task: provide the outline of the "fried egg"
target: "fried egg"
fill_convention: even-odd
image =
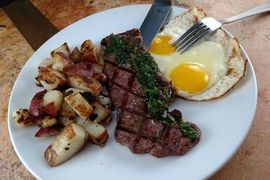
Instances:
[[[179,16],[170,21],[156,37],[153,41],[149,49],[149,50],[155,61],[158,65],[160,70],[164,75],[167,80],[171,81],[179,96],[192,100],[207,100],[219,97],[229,90],[243,76],[245,69],[245,62],[242,57],[241,53],[239,49],[239,45],[235,39],[229,39],[226,35],[223,30],[219,30],[209,38],[195,46],[188,51],[182,54],[180,54],[171,44],[175,41],[190,27],[195,23],[197,19],[202,18],[205,14],[200,10],[194,7],[194,9]],[[231,61],[232,57],[236,57],[234,61],[235,65],[232,67],[233,63]],[[235,73],[232,73],[232,68]]]

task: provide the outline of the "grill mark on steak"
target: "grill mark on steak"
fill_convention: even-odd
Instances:
[[[147,113],[147,107],[142,89],[135,75],[130,66],[117,66],[115,63],[115,56],[106,52],[106,47],[108,43],[108,36],[101,41],[101,55],[105,61],[104,73],[109,77],[109,95],[117,111],[117,124],[115,132],[115,138],[117,142],[128,147],[134,153],[149,153],[154,156],[159,157],[174,155],[181,155],[185,153],[199,142],[199,137],[194,141],[184,136],[179,129],[179,128],[174,125],[166,126],[162,124],[160,120],[151,118]],[[143,45],[140,33],[137,29],[135,29],[116,35],[123,37],[126,41],[136,42]],[[170,83],[161,75],[158,79],[159,84],[169,93],[174,91]],[[196,131],[200,138],[200,129],[194,124],[191,125]],[[164,98],[167,100],[166,105],[168,106],[171,100]]]
[[[133,76],[134,79],[133,79],[129,82],[127,87],[124,86],[120,84],[116,81],[113,80],[117,77],[117,73],[116,72],[115,74],[113,69],[112,71],[114,72],[110,72],[109,72],[111,68],[115,69],[120,69],[129,72],[133,74],[133,72],[121,67],[118,67],[116,68],[116,65],[110,62],[107,62],[105,63],[104,74],[106,74],[110,81],[109,83],[109,87],[110,87],[114,84],[115,84],[124,90],[129,91],[129,93],[131,93],[142,98],[144,97],[143,92],[140,86],[140,85],[134,75]]]

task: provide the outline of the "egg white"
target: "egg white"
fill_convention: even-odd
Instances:
[[[205,41],[194,47],[185,53],[181,54],[177,52],[173,53],[169,55],[159,55],[151,53],[154,59],[158,65],[160,70],[169,81],[171,81],[170,74],[175,68],[181,64],[188,63],[198,64],[204,67],[210,75],[210,80],[206,88],[207,89],[211,87],[221,79],[226,74],[227,70],[227,64],[225,58],[224,51],[221,45],[215,42],[211,41]],[[167,35],[173,38],[172,39],[171,42],[175,41],[179,37],[186,31],[177,27],[171,27],[157,35]],[[183,96],[197,94],[202,92],[198,92],[191,94],[183,91],[176,87],[178,94]]]
[[[195,94],[191,94],[183,92],[178,89],[176,89],[179,96],[189,100],[195,100],[197,101],[208,100],[220,97],[233,88],[236,83],[244,76],[246,68],[247,61],[243,58],[241,50],[239,43],[237,39],[226,35],[225,30],[219,29],[206,38],[207,41],[203,42],[201,46],[194,47],[193,50],[189,50],[194,53],[202,51],[205,54],[198,55],[198,57],[204,57],[212,56],[209,58],[205,58],[208,60],[201,60],[202,58],[198,58],[199,60],[211,74],[212,78],[208,84],[207,88],[201,92]],[[178,38],[187,30],[198,21],[207,16],[206,14],[202,9],[194,7],[180,15],[175,17],[166,24],[162,31],[157,35],[168,35],[172,37],[171,43]],[[170,80],[170,73],[178,64],[183,63],[183,58],[176,54],[172,54],[169,56],[161,56],[154,54],[152,54],[160,69],[164,74],[167,79]],[[191,60],[197,62],[197,58]]]

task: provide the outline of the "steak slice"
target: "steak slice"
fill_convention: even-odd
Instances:
[[[166,129],[166,132],[165,132],[163,137],[155,143],[154,147],[151,149],[150,153],[155,156],[160,157],[162,157],[172,155],[180,155],[184,154],[191,149],[194,145],[198,143],[199,139],[197,139],[194,141],[193,141],[189,138],[185,137],[181,132],[178,127],[176,127],[173,125]],[[198,127],[194,124],[192,124],[192,126],[199,134],[200,137],[200,131]]]
[[[120,111],[120,115],[118,115],[118,127],[122,129],[124,129],[130,132],[135,133],[139,133],[140,128],[142,124],[144,121],[144,117],[141,115],[136,114],[132,112],[130,112],[126,110],[121,109]]]
[[[193,129],[196,131],[198,139],[192,140],[183,135],[180,130],[176,125],[165,125],[160,121],[160,117],[156,118],[151,117],[147,112],[147,106],[143,91],[141,86],[130,66],[125,64],[120,66],[116,65],[115,55],[107,52],[106,48],[108,44],[108,36],[101,41],[101,55],[105,62],[104,72],[109,78],[108,88],[110,97],[117,111],[117,124],[115,132],[115,138],[117,142],[128,147],[134,153],[149,153],[154,156],[161,157],[173,155],[181,155],[185,153],[198,143],[200,138],[200,129],[194,124],[192,124]],[[160,73],[157,80],[163,92],[171,95],[171,98],[164,97],[166,107],[168,106],[174,95],[174,90],[170,82],[169,83]],[[117,35],[129,42],[136,43],[141,46],[143,45],[142,39],[139,30],[135,29]]]

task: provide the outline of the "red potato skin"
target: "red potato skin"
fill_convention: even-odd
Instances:
[[[57,116],[57,112],[55,110],[54,102],[52,102],[48,104],[44,107],[44,111],[47,112],[45,113],[52,117],[56,117]]]
[[[103,67],[102,65],[96,63],[88,62],[80,62],[80,63],[68,65],[69,66],[64,66],[64,73],[68,76],[74,76],[87,77],[91,76],[96,73],[98,73],[98,70],[102,71]]]
[[[68,66],[64,66],[64,73],[68,76],[75,76],[73,75],[82,76],[92,76],[93,72],[91,71],[92,69],[92,64],[90,63],[76,63],[78,64],[73,64]]]
[[[47,137],[51,136],[56,135],[60,132],[58,128],[54,127],[50,127],[46,128],[41,128],[36,132],[35,137]]]
[[[39,92],[35,94],[31,101],[30,105],[29,110],[30,115],[34,117],[40,117],[44,115],[44,113],[43,109],[41,105],[42,100],[44,95],[47,91],[45,90],[40,92]]]
[[[61,79],[61,81],[59,83],[57,88],[54,89],[57,89],[63,87],[65,84],[66,86],[67,81],[65,81]]]
[[[97,62],[96,56],[95,55],[93,51],[89,51],[86,55],[83,56],[82,60],[85,61],[93,62]]]
[[[73,62],[69,59],[68,58],[64,53],[60,52],[56,52],[56,54],[57,54],[63,58],[64,60],[64,67],[65,67],[69,66],[73,64]]]

